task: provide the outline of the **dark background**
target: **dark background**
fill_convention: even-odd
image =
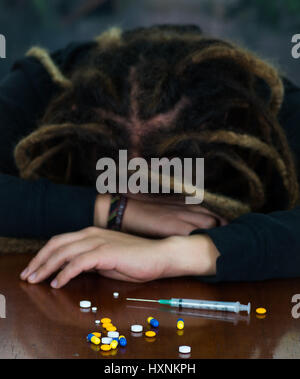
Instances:
[[[88,40],[99,34],[109,26],[119,26],[125,29],[138,26],[147,26],[157,23],[191,23],[200,25],[205,32],[217,36],[233,40],[254,51],[263,57],[280,66],[283,72],[295,82],[300,84],[300,76],[299,71],[300,59],[293,59],[291,55],[292,45],[291,41],[292,35],[300,33],[300,0],[0,0],[0,33],[6,37],[7,47],[7,59],[0,59],[0,78],[7,73],[13,61],[22,56],[31,45],[39,44],[52,50],[62,47],[72,40]]]

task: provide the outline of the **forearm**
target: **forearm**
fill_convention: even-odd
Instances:
[[[23,238],[48,238],[54,235],[78,230],[93,225],[94,206],[97,193],[92,188],[76,187],[54,184],[45,179],[34,181],[26,181],[16,177],[0,174],[0,236]]]

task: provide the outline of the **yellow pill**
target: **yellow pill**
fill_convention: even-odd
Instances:
[[[116,349],[118,345],[118,341],[117,340],[113,340],[110,344],[110,345],[112,349]]]
[[[108,332],[111,331],[115,331],[118,329],[114,326],[109,326],[111,327],[107,327],[106,329]]]
[[[119,341],[121,338],[125,338],[125,336],[124,335],[120,335],[119,337]]]
[[[256,311],[257,314],[262,315],[266,314],[266,312],[267,312],[265,308],[259,307],[261,308],[257,308]]]
[[[101,333],[99,332],[93,332],[92,334],[97,337],[100,338],[101,337]]]
[[[102,346],[101,344],[101,350],[106,351],[107,351],[111,350],[111,346],[107,344],[103,344]]]
[[[109,318],[102,318],[101,321],[101,323],[105,324],[106,323],[111,323],[111,319]]]
[[[178,321],[177,324],[177,329],[181,330],[182,329],[184,328],[184,323],[182,321]]]
[[[113,326],[113,324],[111,323],[106,323],[101,326],[105,329],[106,329]]]
[[[153,318],[153,316],[152,318],[151,316],[147,318],[147,323],[149,323],[150,325],[150,323]]]
[[[90,342],[91,342],[96,345],[99,345],[100,343],[100,339],[98,337],[94,336],[90,338]]]
[[[149,338],[154,337],[156,336],[156,333],[153,331],[149,331],[145,332],[146,337],[151,337]]]

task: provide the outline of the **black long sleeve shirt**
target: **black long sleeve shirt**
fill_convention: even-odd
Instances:
[[[17,177],[18,173],[13,156],[13,151],[17,142],[36,128],[38,119],[43,113],[52,96],[55,95],[56,88],[47,72],[35,58],[27,57],[16,62],[10,74],[0,83],[0,235],[14,237],[41,237],[46,238],[61,233],[78,230],[93,224],[94,204],[97,193],[95,189],[54,184],[45,179],[34,181],[25,181]],[[215,276],[203,278],[209,281],[243,281],[300,276],[300,206],[292,210],[275,212],[268,214],[249,213],[238,218],[226,226],[209,229],[196,230],[191,234],[204,233],[210,236],[220,253],[217,263],[217,272]],[[285,79],[285,98],[280,114],[280,120],[295,156],[297,166],[300,158],[300,89]],[[62,68],[74,63],[84,52],[81,44],[70,44],[68,47],[52,54],[53,59]],[[84,45],[88,49],[89,43]]]

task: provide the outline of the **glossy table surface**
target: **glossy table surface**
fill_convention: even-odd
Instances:
[[[294,279],[249,283],[207,284],[192,278],[168,279],[142,284],[126,283],[103,278],[95,274],[85,274],[75,279],[64,288],[59,290],[50,289],[49,282],[37,285],[30,285],[19,280],[19,274],[30,259],[29,255],[0,256],[0,292],[6,298],[6,318],[0,318],[0,358],[117,358],[182,358],[178,352],[179,345],[189,345],[192,349],[190,358],[300,358],[300,319],[292,318],[292,296],[300,292],[300,279]],[[226,301],[239,301],[244,304],[251,302],[252,310],[249,316],[244,312],[240,314],[191,310],[180,310],[150,303],[135,303],[126,301],[126,297],[147,298],[164,298],[179,297]],[[109,317],[120,332],[127,337],[128,346],[109,352],[102,352],[99,347],[86,342],[86,335],[91,332],[103,329],[96,325],[94,320]],[[146,339],[144,335],[133,335],[130,331],[130,324],[143,324],[145,330],[149,329],[146,322],[148,315],[158,319],[160,324],[156,338],[152,340]],[[84,312],[79,308],[79,301],[85,299],[90,300],[98,309],[98,313]],[[261,319],[256,316],[255,309],[260,306],[267,308],[268,312],[265,318]],[[180,333],[176,328],[176,321],[179,316],[185,319],[185,328]],[[116,290],[120,295],[118,299],[112,297]]]

